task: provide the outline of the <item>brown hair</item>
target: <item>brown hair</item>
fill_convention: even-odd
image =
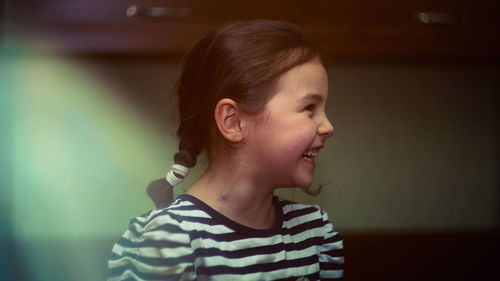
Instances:
[[[255,114],[261,112],[272,93],[278,77],[285,72],[294,67],[319,57],[318,53],[314,50],[299,28],[295,25],[287,22],[264,20],[234,22],[224,25],[206,35],[199,41],[185,58],[184,65],[181,75],[177,83],[176,90],[180,119],[180,123],[177,132],[179,139],[179,151],[174,158],[175,163],[189,167],[193,167],[196,163],[196,158],[202,150],[207,148],[210,141],[210,131],[214,123],[213,113],[216,105],[222,98],[229,98],[235,101],[246,113]]]

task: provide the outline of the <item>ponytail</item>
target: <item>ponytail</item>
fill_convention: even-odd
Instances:
[[[174,163],[164,178],[151,182],[147,189],[147,193],[153,201],[158,209],[165,207],[173,201],[173,188],[182,182],[188,174],[191,168],[195,166],[197,161],[197,156],[200,152],[200,149],[193,149],[192,145],[190,150],[184,141],[179,144],[179,152],[176,153],[174,157]]]

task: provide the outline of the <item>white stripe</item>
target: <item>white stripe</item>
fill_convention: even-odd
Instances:
[[[301,242],[310,238],[317,237],[324,237],[318,235],[320,227],[315,228],[305,231],[294,235],[287,236],[289,235],[283,235],[284,239],[288,238],[289,237],[292,239],[288,242],[291,242],[296,243]]]
[[[343,247],[343,242],[344,241],[341,240],[331,243],[321,245],[321,248],[323,252],[324,252],[336,249],[342,249]]]
[[[189,231],[190,230],[194,230],[194,231],[198,230],[202,230],[212,234],[223,234],[234,233],[234,230],[231,229],[226,226],[221,224],[219,225],[210,225],[197,222],[189,222],[185,221],[187,222],[183,222],[184,226],[185,229]]]
[[[161,227],[167,224],[175,225],[180,226],[179,222],[168,215],[161,215],[163,216],[158,216],[151,220],[150,220],[143,226],[138,223],[133,223],[132,225],[137,232],[146,232],[151,230],[155,228]]]
[[[217,241],[210,238],[196,238],[192,240],[193,245],[201,245],[201,248],[210,248],[215,247],[221,249],[225,249],[233,251],[250,248],[262,246],[270,246],[284,242],[281,235],[270,236],[272,237],[258,238],[247,238],[238,240],[230,241]]]
[[[143,242],[147,240],[158,241],[173,241],[178,243],[187,244],[189,245],[190,241],[189,234],[185,233],[171,233],[159,230],[160,231],[152,231],[143,233],[139,236],[134,235],[134,233],[128,230],[122,237],[132,242],[138,243]]]
[[[179,198],[177,198],[169,207],[168,209],[173,208],[189,206],[194,206],[194,204],[192,202],[183,200]]]
[[[343,270],[324,270],[320,271],[320,278],[341,278],[343,275]]]
[[[204,265],[209,266],[209,267],[222,265],[234,267],[243,267],[255,264],[259,264],[274,263],[282,261],[287,259],[287,257],[293,257],[293,259],[298,259],[308,257],[317,254],[316,247],[315,245],[302,250],[300,250],[287,252],[283,250],[279,252],[271,254],[256,255],[239,258],[228,258],[220,256],[215,256],[204,259]]]
[[[153,258],[175,258],[184,256],[188,255],[192,253],[192,249],[189,247],[185,247],[165,248],[161,249],[154,247],[148,247],[136,248],[124,247],[119,245],[115,245],[111,251],[118,255],[122,255],[126,253],[134,254],[142,257]]]
[[[191,265],[191,263],[180,263],[175,266],[155,266],[149,265],[133,259],[129,257],[123,257],[118,260],[112,261],[108,263],[110,269],[116,268],[124,265],[131,264],[140,272],[151,274],[171,275],[174,274],[182,274],[185,270],[185,269]],[[127,268],[122,275],[122,276],[126,275],[125,272],[129,271]]]
[[[129,269],[126,269],[121,275],[113,277],[114,278],[108,278],[107,281],[120,281],[128,278],[132,278],[133,280],[142,281],[152,281],[150,280],[145,280],[139,277],[133,272]],[[180,277],[179,281],[196,280],[196,276],[195,273],[191,272],[184,272]]]
[[[320,255],[319,257],[319,261],[321,262],[328,263],[330,262],[338,264],[344,264],[344,257],[333,257],[326,255]]]
[[[200,245],[204,248],[218,247],[216,248],[235,250],[245,249],[254,247],[265,246],[270,246],[282,243],[286,244],[289,243],[298,243],[313,237],[316,233],[313,229],[305,232],[302,232],[295,235],[283,235],[279,234],[272,236],[268,237],[256,238],[258,237],[247,238],[231,241],[217,241],[211,238],[202,238],[202,237],[193,239],[193,245]],[[336,246],[338,242],[332,244]]]
[[[290,212],[300,210],[309,208],[314,207],[312,208],[318,209],[316,206],[312,205],[308,205],[297,203],[293,203],[295,204],[290,204],[283,206],[283,213],[286,214]]]
[[[280,269],[268,272],[258,272],[244,275],[232,274],[223,274],[212,277],[212,278],[204,276],[198,276],[198,280],[211,280],[215,279],[219,281],[230,281],[239,280],[237,281],[246,280],[274,280],[279,279],[284,277],[282,276],[302,276],[319,271],[319,264],[310,265]]]
[[[315,212],[307,214],[300,216],[294,217],[284,222],[286,223],[287,228],[291,228],[295,226],[303,224],[309,222],[313,220],[317,220],[319,218],[318,216],[318,212]]]
[[[208,218],[211,218],[211,216],[207,213],[203,211],[199,210],[179,210],[171,209],[168,211],[176,215],[186,217]]]

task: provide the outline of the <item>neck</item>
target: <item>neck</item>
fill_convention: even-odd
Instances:
[[[214,160],[203,175],[187,192],[201,200],[211,207],[227,217],[243,225],[257,229],[267,229],[274,225],[276,213],[273,203],[274,188],[267,186],[255,181],[255,176],[250,171],[240,164],[245,162],[238,159],[232,161],[222,160]]]

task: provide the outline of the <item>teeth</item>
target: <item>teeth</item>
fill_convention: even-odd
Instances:
[[[311,160],[315,158],[316,157],[318,153],[317,152],[309,151],[303,154],[303,158],[307,160]]]

